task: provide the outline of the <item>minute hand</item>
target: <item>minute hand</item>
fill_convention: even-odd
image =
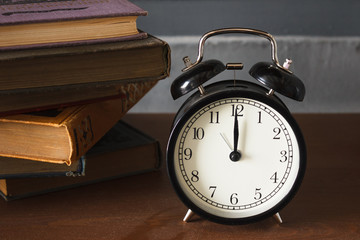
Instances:
[[[238,117],[237,113],[235,113],[234,129],[234,133],[233,131],[234,137],[234,147],[233,151],[236,152],[237,152],[238,145],[239,131],[238,121],[237,117]]]
[[[239,161],[241,157],[241,155],[239,151],[238,150],[238,145],[239,133],[238,116],[237,111],[235,110],[234,127],[233,135],[234,143],[234,148],[232,152],[230,154],[230,159],[233,161]]]

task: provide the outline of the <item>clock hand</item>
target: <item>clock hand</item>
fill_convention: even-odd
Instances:
[[[234,134],[234,147],[233,151],[236,152],[238,147],[239,132],[238,119],[237,111],[235,111],[234,129],[233,136]]]
[[[234,143],[234,148],[232,152],[230,154],[230,156],[229,156],[232,161],[239,161],[241,157],[241,153],[237,150],[238,148],[239,131],[238,120],[237,109],[235,109],[234,127],[233,135]]]
[[[225,134],[221,133],[220,134],[221,136],[227,145],[230,149],[232,152],[233,150],[233,149],[230,143],[226,137]]]

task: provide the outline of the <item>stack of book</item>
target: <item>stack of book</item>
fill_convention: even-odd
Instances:
[[[137,29],[136,20],[138,16],[146,16],[147,12],[126,0],[82,0],[60,1],[38,0],[29,2],[23,1],[0,1],[0,194],[8,200],[102,180],[156,169],[159,165],[160,157],[158,142],[121,121],[122,117],[160,80],[169,76],[170,66],[170,48],[166,42],[147,33]]]

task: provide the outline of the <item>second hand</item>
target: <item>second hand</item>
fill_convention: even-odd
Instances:
[[[232,148],[231,144],[226,137],[225,134],[221,133],[220,134],[221,136],[227,145],[230,149],[232,152],[233,150],[233,146]]]

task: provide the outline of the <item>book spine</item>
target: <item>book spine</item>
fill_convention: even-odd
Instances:
[[[94,39],[84,40],[71,41],[55,42],[51,42],[35,44],[31,44],[4,46],[0,46],[0,52],[5,51],[11,51],[15,50],[15,51],[32,49],[51,48],[58,47],[77,46],[93,44],[104,43],[109,43],[125,41],[136,40],[147,38],[147,33],[143,32],[139,32],[139,33],[128,36],[115,37],[107,38]]]
[[[80,159],[81,163],[76,171],[59,171],[39,172],[30,172],[26,173],[6,174],[2,174],[0,175],[0,179],[13,179],[13,178],[17,179],[21,178],[48,177],[57,177],[61,176],[72,177],[76,177],[85,176],[85,162],[84,164],[85,159]]]
[[[19,89],[26,89],[70,85],[118,83],[122,81],[142,79],[148,78],[151,79],[157,78],[162,79],[169,75],[170,61],[170,49],[167,43],[159,39],[150,36],[149,38],[137,41],[128,41],[120,43],[92,44],[85,46],[79,46],[47,49],[48,48],[25,51],[8,51],[0,55],[0,79],[5,80],[0,82],[0,91],[7,92]]]
[[[69,165],[74,161],[78,159],[83,155],[108,131],[115,125],[117,121],[121,119],[126,113],[132,107],[159,81],[154,79],[153,81],[149,81],[130,83],[121,87],[121,93],[125,95],[125,98],[106,101],[98,103],[86,105],[79,113],[76,118],[71,119],[66,125],[67,130],[69,137],[71,153],[68,159],[64,159],[64,162]]]
[[[108,1],[110,0],[74,0],[70,1],[38,0],[26,0],[22,1],[18,0],[0,0],[0,26],[5,25],[26,24],[33,23],[54,22],[95,18],[99,18],[119,16],[146,16],[148,12],[133,3],[126,0]]]

